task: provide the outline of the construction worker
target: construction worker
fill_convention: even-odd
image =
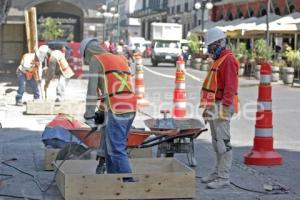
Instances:
[[[28,53],[24,54],[21,61],[19,66],[16,71],[18,79],[18,88],[16,98],[16,104],[17,106],[21,106],[23,105],[22,100],[23,95],[25,91],[26,85],[27,84],[32,88],[34,96],[34,99],[39,99],[40,97],[40,92],[38,87],[38,83],[40,80],[39,71],[38,71],[41,64],[45,58],[48,51],[49,51],[49,47],[47,45],[43,45],[39,47],[41,48],[36,49],[34,53]]]
[[[98,150],[99,160],[99,164],[96,171],[98,173],[102,173],[103,155],[104,151],[106,162],[106,169],[107,173],[132,173],[126,150],[127,146],[127,137],[132,124],[135,117],[137,100],[132,90],[131,75],[127,60],[124,56],[110,53],[100,47],[100,44],[96,38],[87,38],[82,41],[80,45],[80,52],[83,58],[85,64],[89,64],[89,78],[86,102],[86,111],[84,115],[85,119],[89,119],[95,115],[95,109],[98,101],[97,90],[103,100],[102,106],[105,113],[105,126],[101,141],[103,142],[100,149]],[[91,123],[88,120],[87,123]]]
[[[231,138],[230,133],[230,119],[235,112],[237,112],[238,106],[238,99],[237,95],[238,87],[238,78],[239,64],[232,51],[226,48],[226,37],[222,30],[218,28],[210,28],[205,35],[205,46],[207,47],[208,53],[214,61],[210,67],[210,69],[204,81],[201,92],[200,107],[204,108],[203,117],[205,122],[209,122],[211,131],[212,141],[212,145],[216,154],[216,166],[213,172],[208,176],[201,179],[202,183],[207,183],[207,188],[215,189],[230,184],[230,172],[232,161],[232,147],[230,141]]]
[[[54,50],[49,52],[48,57],[48,67],[46,71],[45,82],[44,89],[45,93],[45,97],[47,97],[47,90],[49,86],[50,82],[55,76],[58,77],[58,84],[56,88],[56,102],[59,102],[63,100],[66,87],[69,78],[71,78],[74,74],[74,73],[70,67],[65,57],[65,53],[60,50]]]

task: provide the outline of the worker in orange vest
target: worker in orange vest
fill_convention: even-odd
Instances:
[[[74,75],[74,73],[68,63],[65,57],[65,53],[60,50],[53,50],[48,54],[48,58],[47,62],[48,66],[47,70],[45,72],[46,75],[45,80],[44,90],[45,92],[45,97],[47,97],[47,90],[49,86],[50,82],[54,77],[58,77],[58,84],[56,88],[56,100],[54,101],[58,102],[62,101],[64,98],[65,91],[68,80]]]
[[[218,28],[210,28],[205,35],[205,46],[207,47],[208,53],[214,61],[210,67],[202,87],[201,94],[200,107],[204,108],[203,117],[205,122],[209,122],[211,131],[212,143],[216,156],[216,166],[213,172],[209,176],[202,178],[202,182],[207,184],[207,188],[215,189],[230,184],[230,172],[232,161],[232,147],[230,141],[231,138],[230,133],[230,119],[234,113],[238,111],[238,99],[237,95],[238,87],[238,78],[239,64],[232,51],[226,48],[226,37],[223,31]]]
[[[97,92],[101,95],[103,109],[105,114],[104,131],[104,138],[101,139],[102,143],[100,149],[98,150],[99,162],[96,172],[99,173],[103,173],[103,166],[101,161],[104,155],[106,162],[106,169],[107,173],[132,173],[126,150],[127,146],[127,138],[136,113],[136,107],[137,101],[133,89],[130,70],[127,59],[123,56],[110,53],[103,49],[97,39],[93,38],[86,38],[81,42],[80,49],[81,56],[83,57],[84,63],[89,65],[89,78],[86,102],[86,110],[84,117],[88,119],[95,115],[95,111],[98,99]]]
[[[39,99],[40,97],[40,92],[38,86],[38,85],[41,80],[40,74],[39,70],[41,70],[41,66],[40,66],[46,57],[48,50],[49,52],[49,48],[47,45],[43,45],[36,49],[34,53],[28,53],[24,54],[21,61],[19,66],[16,71],[18,79],[18,88],[16,98],[16,104],[17,106],[21,106],[23,105],[22,100],[23,95],[25,91],[25,84],[27,84],[32,88],[34,95],[34,99]]]

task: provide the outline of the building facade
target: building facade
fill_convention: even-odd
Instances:
[[[139,19],[130,17],[130,16],[134,11],[140,9],[142,4],[140,0],[124,0],[122,4],[120,4],[120,39],[124,40],[127,44],[129,36],[140,36],[141,34],[141,30],[140,26],[141,24]]]
[[[133,18],[138,18],[141,24],[141,36],[149,40],[151,39],[151,23],[154,22],[167,22],[168,1],[169,0],[140,0],[138,4],[136,4],[135,11],[129,16]]]
[[[97,8],[101,5],[106,3],[105,0],[90,1],[82,0],[11,0],[7,11],[7,15],[0,27],[0,59],[2,63],[6,63],[17,64],[19,61],[23,53],[27,51],[27,47],[25,27],[25,22],[24,11],[31,7],[36,7],[37,13],[37,17],[38,29],[41,30],[41,25],[47,17],[52,17],[61,22],[61,25],[64,30],[64,38],[67,38],[76,42],[80,42],[85,37],[90,36],[102,38],[103,32],[103,25],[104,19],[97,16]],[[39,33],[39,40],[41,40],[41,36]]]
[[[267,0],[224,0],[219,2],[215,2],[211,14],[211,19],[214,21],[218,21],[223,19],[226,20],[233,20],[239,18],[259,17],[266,15],[267,11]],[[300,0],[270,0],[270,12],[279,15],[284,16],[296,11],[300,12]]]

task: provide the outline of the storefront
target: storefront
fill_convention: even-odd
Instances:
[[[89,36],[98,37],[101,41],[103,30],[103,20],[96,16],[98,4],[104,4],[105,0],[90,1],[80,0],[75,1],[71,0],[62,0],[58,1],[50,0],[14,0],[11,4],[5,21],[0,27],[0,62],[5,64],[8,63],[15,65],[18,63],[23,53],[27,52],[24,11],[31,7],[36,7],[37,12],[38,36],[39,41],[43,40],[42,34],[43,30],[43,24],[48,16],[49,17],[56,19],[61,23],[60,28],[63,29],[63,35],[60,39],[69,41],[80,42],[85,37]]]

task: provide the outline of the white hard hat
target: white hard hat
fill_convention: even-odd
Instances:
[[[215,27],[210,29],[205,33],[205,47],[206,47],[214,42],[224,38],[226,38],[226,36],[222,30],[219,28]]]
[[[38,56],[39,61],[44,61],[45,58],[50,49],[49,48],[47,45],[41,45],[36,52],[37,58]]]

